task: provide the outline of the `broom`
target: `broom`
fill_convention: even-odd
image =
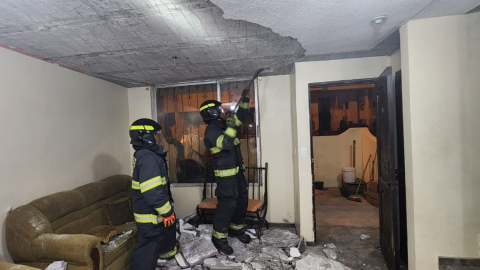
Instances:
[[[355,195],[351,196],[350,196],[346,199],[357,202],[361,202],[362,201],[360,197],[358,196],[358,192],[361,185],[364,181],[364,178],[365,172],[369,163],[371,156],[371,154],[370,154],[364,169],[362,174],[362,178],[359,182],[359,183],[357,187]]]

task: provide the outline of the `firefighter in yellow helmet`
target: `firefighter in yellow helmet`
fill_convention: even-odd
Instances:
[[[251,239],[249,235],[245,233],[245,218],[248,202],[248,185],[243,174],[244,168],[243,160],[240,148],[240,142],[237,136],[237,130],[243,122],[247,121],[249,102],[249,90],[243,90],[241,100],[240,98],[238,111],[226,120],[221,118],[222,110],[220,102],[213,100],[208,100],[201,104],[200,113],[204,122],[208,125],[205,132],[204,143],[213,155],[212,165],[214,170],[215,179],[217,186],[215,193],[218,200],[217,209],[214,217],[213,226],[212,241],[216,248],[221,252],[228,255],[233,254],[233,249],[228,245],[227,236],[236,237],[243,243],[249,243]]]
[[[134,248],[131,261],[131,270],[155,270],[158,258],[169,259],[174,257],[177,252],[176,227],[175,213],[172,205],[173,201],[171,197],[169,179],[163,150],[163,146],[158,144],[161,140],[161,126],[156,122],[150,119],[139,119],[131,124],[129,133],[131,140],[130,142],[135,150],[133,161],[132,192],[133,208],[139,239]]]

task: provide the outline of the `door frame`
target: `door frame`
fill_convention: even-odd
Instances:
[[[309,102],[308,104],[309,112],[310,130],[312,130],[312,123],[311,100],[311,88],[327,87],[332,86],[345,86],[357,84],[368,83],[376,83],[377,77],[375,78],[356,79],[350,80],[332,81],[316,83],[310,83],[308,88],[309,94]],[[316,226],[315,195],[315,184],[314,186],[315,179],[313,137],[310,133],[310,147],[312,159],[311,162],[312,184],[313,196],[312,200],[313,206],[313,222],[314,228],[315,242],[317,245],[318,241]],[[397,70],[395,74],[391,74],[392,78],[395,78],[395,84],[392,83],[393,90],[397,95],[401,93],[401,84],[400,89],[396,89],[398,84],[397,79],[401,72]],[[402,266],[408,265],[408,261],[403,261],[405,260],[401,253],[405,252],[408,254],[407,248],[404,248],[400,253],[399,257],[401,262],[401,269],[408,269],[406,268],[402,268]],[[403,110],[395,110],[397,116],[395,120],[397,121],[396,126],[399,126],[398,120],[403,122],[402,115],[397,114]],[[400,241],[406,245],[409,243],[406,241],[406,227],[405,231],[401,231],[400,240],[403,236],[405,239]],[[406,219],[406,213],[402,213],[402,209],[398,209],[399,211],[398,215],[404,215],[403,219]],[[401,96],[400,100],[396,100],[396,106],[401,106]],[[406,194],[400,194],[399,190],[399,196],[403,196],[405,198]],[[379,214],[380,218],[380,208],[378,208]],[[378,102],[376,106],[378,110]],[[377,134],[374,135],[378,138]],[[401,149],[402,151],[405,149]],[[380,233],[380,226],[379,231]],[[378,161],[377,164],[378,167]]]
[[[312,129],[312,122],[311,99],[311,92],[312,92],[311,88],[317,88],[333,86],[345,86],[361,84],[368,84],[375,83],[377,78],[365,78],[361,79],[344,80],[336,81],[332,81],[312,83],[308,83],[308,101],[309,119],[310,141],[311,165],[312,184],[311,182],[312,190],[312,202],[313,206],[312,208],[314,237],[315,241],[315,244],[318,244],[318,241],[316,225],[316,213],[315,190],[315,166],[314,159],[313,136],[311,133]]]

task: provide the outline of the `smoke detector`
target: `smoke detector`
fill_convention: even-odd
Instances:
[[[387,18],[387,16],[383,15],[379,16],[378,16],[372,19],[371,22],[371,23],[379,25],[380,24],[382,24],[386,22]]]

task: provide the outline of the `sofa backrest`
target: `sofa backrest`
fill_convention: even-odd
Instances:
[[[130,195],[131,189],[131,177],[127,175],[116,175],[96,182],[90,183],[69,191],[60,192],[43,197],[35,200],[26,205],[16,208],[12,213],[7,216],[5,233],[8,249],[13,259],[18,262],[25,261],[34,261],[34,257],[30,250],[30,242],[39,235],[45,233],[70,234],[75,234],[84,233],[96,226],[109,224],[102,204]]]

